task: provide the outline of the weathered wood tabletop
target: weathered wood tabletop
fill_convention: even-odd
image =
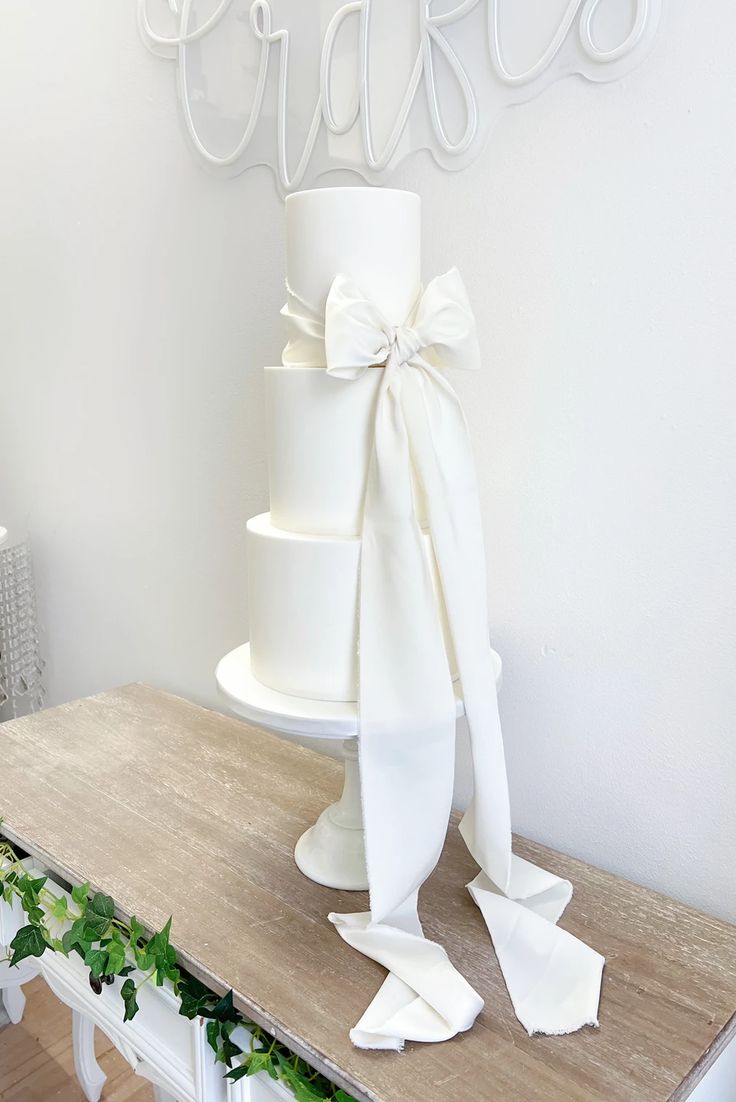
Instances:
[[[470,1099],[556,1102],[685,1099],[736,1030],[736,928],[534,843],[517,839],[516,852],[574,881],[575,895],[561,923],[606,956],[599,1027],[564,1037],[528,1037],[515,1018],[481,917],[463,886],[476,872],[453,824],[440,866],[423,892],[421,914],[427,936],[438,940],[487,1003],[473,1030],[439,1046],[409,1044],[404,1054],[361,1052],[352,1047],[347,1035],[383,980],[383,969],[346,947],[326,919],[327,912],[365,910],[366,896],[322,888],[299,874],[292,857],[295,840],[340,789],[340,768],[335,762],[241,723],[143,685],[133,685],[3,724],[0,730],[0,811],[2,832],[72,882],[88,881],[113,896],[121,912],[157,928],[173,915],[172,940],[185,966],[220,992],[232,987],[237,1005],[359,1099],[383,1102],[466,1102]]]

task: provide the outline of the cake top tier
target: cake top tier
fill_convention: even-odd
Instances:
[[[318,314],[323,313],[329,288],[336,274],[343,273],[352,277],[363,293],[375,303],[390,323],[396,325],[405,322],[420,292],[420,200],[417,194],[398,190],[366,187],[320,188],[293,194],[286,198],[287,242],[287,281],[290,292]]]

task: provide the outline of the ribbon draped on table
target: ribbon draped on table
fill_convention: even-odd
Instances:
[[[353,380],[382,365],[361,537],[359,688],[361,787],[371,912],[328,916],[347,943],[384,966],[390,973],[350,1036],[357,1047],[401,1050],[406,1040],[441,1041],[471,1027],[484,1002],[452,965],[443,947],[424,938],[417,911],[417,893],[439,860],[448,825],[453,789],[456,705],[439,612],[415,501],[423,500],[455,654],[471,741],[475,793],[459,829],[481,871],[468,887],[487,925],[516,1015],[529,1033],[563,1034],[596,1022],[604,957],[556,925],[573,892],[571,885],[512,854],[508,789],[487,622],[485,559],[478,492],[467,427],[458,398],[443,373],[444,368],[476,369],[481,361],[473,315],[457,269],[429,282],[405,326],[392,327],[346,275],[336,275],[328,295],[324,319],[292,293],[284,312],[294,329],[283,363],[325,367],[336,380]]]

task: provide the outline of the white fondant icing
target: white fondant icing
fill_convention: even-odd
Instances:
[[[265,368],[265,385],[271,517],[273,524],[286,530],[316,534],[356,535],[360,534],[368,464],[372,446],[374,417],[382,370],[371,370],[355,382],[334,377],[319,369],[311,370],[281,366]]]
[[[281,693],[329,701],[353,701],[357,699],[358,676],[358,610],[360,542],[359,538],[314,535],[284,531],[272,524],[270,514],[262,514],[248,521],[248,580],[252,674],[263,684]],[[425,545],[435,586],[439,594],[437,571],[429,536],[425,534]],[[455,668],[442,600],[438,597],[451,667]]]
[[[368,371],[356,385],[330,376],[322,369],[306,370],[296,367],[267,367],[265,371],[265,389],[271,517],[273,524],[287,530],[325,534],[357,535],[360,531],[368,463],[371,449],[377,395],[382,375],[380,370]]]
[[[417,194],[391,189],[360,187],[341,187],[310,190],[288,196],[286,200],[287,244],[287,279],[289,288],[318,312],[323,312],[330,285],[338,271],[351,276],[369,299],[375,303],[391,324],[400,325],[406,320],[419,294],[421,281],[420,200]]]

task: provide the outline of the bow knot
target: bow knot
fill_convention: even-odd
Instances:
[[[389,326],[387,331],[388,343],[388,351],[387,360],[391,360],[398,366],[409,363],[418,355],[422,348],[422,341],[418,333],[410,326],[401,326],[395,327]]]
[[[426,366],[428,357],[444,367],[477,368],[480,358],[474,319],[464,286],[456,268],[432,280],[421,295],[410,317],[401,325],[392,325],[347,275],[337,274],[327,296],[324,331],[325,358],[328,374],[355,380],[369,368],[381,364]]]

